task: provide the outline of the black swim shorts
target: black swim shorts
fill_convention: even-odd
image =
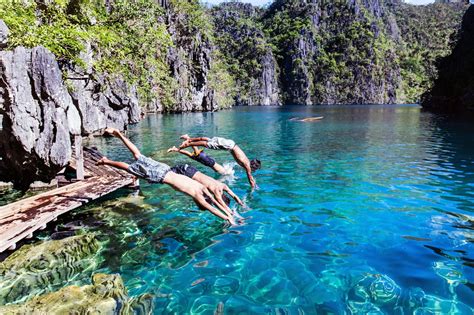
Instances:
[[[198,170],[192,166],[191,166],[187,164],[179,164],[171,168],[171,171],[177,174],[184,175],[190,178],[191,178],[195,175]]]
[[[200,163],[204,165],[212,168],[215,165],[216,161],[211,157],[202,151],[200,154],[192,158],[195,160]]]

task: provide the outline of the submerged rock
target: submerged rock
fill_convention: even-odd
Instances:
[[[42,243],[23,246],[4,261],[0,263],[0,304],[10,303],[24,300],[30,296],[38,295],[52,289],[56,286],[62,286],[66,282],[76,279],[79,276],[83,276],[88,270],[92,270],[97,264],[96,254],[99,250],[99,243],[94,235],[88,234],[66,238],[62,240],[46,241]]]
[[[0,307],[0,314],[73,314],[151,314],[152,310],[152,296],[148,293],[135,298],[130,298],[124,285],[122,279],[119,275],[95,274],[92,278],[92,284],[83,286],[70,286],[63,288],[58,291],[36,297],[23,304],[15,305],[11,305]]]

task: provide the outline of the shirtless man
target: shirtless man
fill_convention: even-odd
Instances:
[[[229,212],[240,219],[244,219],[238,213],[237,211],[230,209],[228,205],[224,199],[225,193],[229,194],[236,202],[242,206],[244,206],[244,204],[240,199],[227,185],[212,178],[200,172],[195,168],[187,164],[180,164],[171,168],[172,171],[178,174],[184,175],[200,183],[206,187],[214,196],[217,202],[220,206],[225,208],[227,214]]]
[[[131,152],[135,160],[131,165],[123,162],[114,161],[104,157],[96,163],[99,165],[107,165],[124,170],[137,177],[145,179],[152,183],[167,184],[176,190],[184,193],[193,198],[194,202],[198,205],[200,209],[204,209],[209,211],[216,216],[224,220],[229,221],[232,225],[236,225],[235,218],[224,213],[215,208],[212,204],[217,204],[217,202],[208,189],[198,182],[185,176],[174,173],[168,165],[156,161],[148,157],[143,156],[135,145],[118,130],[113,128],[107,128],[105,132],[120,139]]]
[[[192,153],[188,151],[179,149],[174,146],[167,150],[168,153],[173,152],[177,152],[187,156],[192,159],[204,165],[213,169],[213,170],[221,175],[227,175],[227,173],[224,167],[216,162],[215,160],[204,152],[204,150],[200,150],[195,146],[192,147],[193,151],[193,153]]]
[[[217,150],[225,150],[230,151],[236,162],[245,170],[250,184],[252,188],[256,188],[256,182],[251,173],[261,167],[261,162],[254,158],[251,162],[240,148],[233,140],[217,137],[210,138],[204,137],[191,138],[187,134],[179,137],[184,140],[179,147],[180,150],[192,146],[202,146],[210,149]]]

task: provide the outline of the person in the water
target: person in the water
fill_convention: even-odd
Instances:
[[[186,176],[172,172],[170,167],[166,164],[154,160],[141,154],[137,147],[117,129],[113,128],[106,128],[105,133],[112,135],[120,139],[131,152],[135,160],[132,164],[111,160],[106,157],[102,157],[97,163],[99,165],[107,165],[124,170],[131,174],[144,179],[152,183],[167,184],[176,190],[184,193],[190,196],[201,210],[207,210],[216,216],[224,220],[229,221],[232,225],[236,225],[235,219],[224,211],[224,214],[213,206],[218,204],[217,200],[213,197],[210,191],[202,184]]]
[[[228,199],[225,193],[229,194],[237,203],[243,206],[244,204],[236,194],[225,184],[216,180],[211,177],[204,174],[200,172],[194,167],[187,164],[179,164],[171,168],[172,171],[178,174],[184,175],[200,183],[206,187],[214,196],[217,202],[220,207],[219,208],[223,207],[226,209],[226,213],[230,213],[240,219],[244,219],[238,214],[238,212],[229,208],[229,203],[226,202],[225,198]]]
[[[205,137],[200,137],[192,138],[186,134],[180,137],[180,138],[184,140],[179,147],[181,150],[188,147],[193,146],[202,146],[210,149],[217,150],[225,150],[230,151],[235,160],[241,167],[245,169],[249,182],[252,188],[256,188],[256,181],[252,175],[252,171],[253,172],[261,167],[261,162],[257,159],[253,159],[251,162],[239,146],[232,140],[224,138],[218,137],[209,138]]]
[[[223,166],[218,163],[210,156],[205,153],[203,149],[199,150],[196,146],[192,146],[193,151],[192,153],[186,150],[183,150],[179,149],[175,146],[174,146],[167,150],[168,153],[173,152],[177,152],[187,156],[192,159],[204,165],[213,169],[213,170],[221,175],[226,175],[228,174]]]

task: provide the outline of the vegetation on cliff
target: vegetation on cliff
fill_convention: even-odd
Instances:
[[[11,30],[9,47],[43,45],[56,55],[61,64],[75,69],[92,68],[90,75],[101,74],[123,78],[129,85],[137,87],[142,106],[150,110],[178,111],[201,110],[213,110],[239,104],[247,105],[270,104],[401,103],[418,101],[422,93],[429,89],[437,75],[436,61],[450,53],[450,40],[457,30],[466,5],[459,3],[439,3],[427,6],[413,6],[397,0],[387,1],[318,2],[308,3],[296,0],[278,0],[265,9],[241,3],[226,3],[206,9],[196,0],[129,1],[69,0],[53,0],[47,3],[31,1],[9,2],[0,4],[0,18],[4,20]]]
[[[422,94],[430,89],[438,74],[437,64],[440,59],[450,54],[454,43],[455,36],[466,8],[465,4],[459,3],[444,4],[442,3],[437,3],[427,6],[414,6],[406,4],[397,5],[393,9],[402,40],[398,46],[397,51],[402,78],[399,93],[399,100],[406,102],[418,102]]]

